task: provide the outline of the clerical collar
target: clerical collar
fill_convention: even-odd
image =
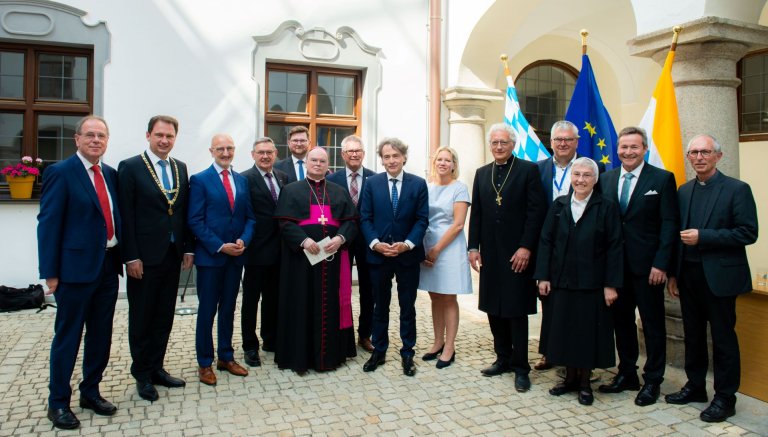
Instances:
[[[508,164],[509,163],[509,159],[508,159],[503,163],[499,164],[498,162],[494,161],[494,164],[499,167],[502,167]]]
[[[306,179],[316,185],[318,185],[322,184],[325,180],[324,178],[319,180],[315,180],[308,176],[307,175]]]
[[[709,178],[705,181],[699,180],[698,176],[696,176],[696,182],[701,186],[705,186],[710,185],[717,182],[719,180],[719,176],[720,174],[719,170],[715,170],[715,173]]]

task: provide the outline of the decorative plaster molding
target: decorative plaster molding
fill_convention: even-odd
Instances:
[[[16,10],[8,10],[3,13],[0,19],[0,24],[7,33],[15,35],[30,36],[44,36],[50,34],[54,28],[54,19],[46,13]],[[24,30],[25,26],[29,28],[39,28],[39,30]]]

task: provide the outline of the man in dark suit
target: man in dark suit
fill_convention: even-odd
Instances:
[[[542,185],[544,190],[548,208],[552,205],[554,199],[569,194],[573,191],[571,181],[571,169],[573,161],[577,158],[577,150],[579,135],[579,128],[571,122],[566,120],[562,120],[554,123],[551,129],[551,137],[550,142],[553,155],[549,158],[537,162]],[[539,351],[542,355],[541,359],[533,366],[537,370],[546,370],[552,367],[544,355],[547,345],[547,339],[551,321],[550,317],[549,296],[539,295],[542,305],[542,312]],[[598,171],[601,175],[605,170],[605,165],[597,161]],[[599,194],[601,188],[597,184],[594,189]]]
[[[274,352],[277,339],[277,322],[280,267],[280,231],[278,222],[273,216],[279,195],[284,185],[288,183],[288,178],[285,173],[272,167],[278,154],[271,138],[265,137],[255,140],[251,154],[256,164],[241,174],[247,179],[251,203],[258,225],[254,230],[253,238],[246,252],[246,262],[243,283],[243,294],[241,314],[241,328],[245,363],[253,368],[261,365],[261,360],[258,352],[259,340],[256,334],[256,323],[260,296],[262,300],[261,311],[261,334],[264,351]]]
[[[121,254],[126,265],[129,312],[129,342],[132,358],[131,372],[135,379],[139,396],[145,400],[154,401],[159,399],[155,384],[171,388],[185,386],[185,381],[170,375],[163,367],[164,359],[173,323],[180,268],[190,269],[193,262],[193,239],[186,222],[189,190],[186,164],[169,156],[176,139],[178,123],[174,117],[159,115],[150,118],[146,135],[149,146],[145,152],[121,162],[118,168],[120,206],[123,228]]]
[[[680,391],[666,396],[666,403],[679,404],[707,401],[706,380],[708,362],[706,326],[709,322],[712,339],[715,395],[711,403],[700,415],[701,420],[708,422],[720,422],[735,414],[736,393],[740,383],[740,359],[737,335],[735,331],[736,315],[735,306],[736,296],[752,291],[752,280],[745,248],[757,240],[758,228],[756,205],[749,185],[721,173],[715,166],[722,156],[721,147],[711,135],[697,135],[687,145],[687,157],[696,174],[696,178],[682,185],[678,192],[681,224],[680,243],[677,254],[677,264],[668,283],[668,289],[671,295],[680,299],[685,339],[685,369],[688,381]]]
[[[309,138],[309,130],[304,126],[299,125],[290,129],[288,133],[288,146],[292,155],[275,163],[274,167],[286,173],[289,183],[304,179],[306,175],[306,155],[311,146]]]
[[[117,408],[100,395],[99,384],[109,360],[114,312],[118,289],[118,274],[122,274],[122,266],[118,245],[121,238],[121,224],[118,204],[117,171],[100,161],[107,148],[110,133],[105,120],[89,114],[76,124],[75,140],[77,148],[76,154],[47,168],[44,173],[37,232],[40,277],[46,281],[47,293],[55,296],[57,308],[50,358],[50,378],[47,416],[56,428],[75,429],[81,424],[70,408],[72,390],[70,384],[84,328],[86,332],[83,362],[83,377],[80,386],[80,407],[93,410],[96,414],[110,416],[115,414]]]
[[[664,288],[672,263],[679,223],[675,178],[673,174],[644,162],[645,155],[648,150],[647,137],[643,129],[635,127],[626,127],[618,134],[617,154],[623,165],[604,174],[600,179],[603,195],[619,203],[623,228],[625,257],[624,276],[624,286],[618,290],[618,301],[612,306],[616,343],[619,359],[618,372],[610,384],[598,386],[600,391],[606,393],[617,393],[627,390],[639,390],[640,386],[636,371],[639,353],[635,309],[639,311],[642,323],[647,355],[643,376],[644,385],[636,397],[635,404],[641,406],[653,405],[658,399],[665,369],[666,357],[666,342]]]
[[[235,150],[234,142],[228,134],[217,134],[212,138],[210,152],[215,162],[207,169],[190,177],[190,197],[188,217],[189,227],[197,239],[195,247],[195,263],[198,275],[197,289],[199,304],[196,328],[196,349],[200,382],[209,385],[216,385],[216,377],[211,367],[214,356],[212,333],[213,321],[217,314],[218,352],[217,368],[238,376],[247,376],[248,371],[235,361],[232,343],[233,321],[237,296],[245,259],[244,252],[253,235],[255,224],[246,178],[232,170],[231,165]]]
[[[478,169],[474,179],[468,238],[469,261],[473,269],[480,273],[479,309],[488,314],[497,360],[489,367],[481,371],[484,376],[494,376],[515,371],[515,387],[518,392],[527,392],[530,388],[528,353],[528,314],[536,314],[536,298],[538,291],[533,277],[535,253],[546,212],[546,202],[536,164],[516,158],[512,153],[515,147],[516,137],[512,128],[502,123],[491,125],[487,140],[495,161]]]
[[[389,308],[391,297],[392,278],[396,277],[398,297],[400,308],[400,335],[403,345],[400,351],[405,376],[415,376],[416,368],[413,360],[416,337],[415,303],[420,271],[420,264],[425,258],[423,240],[428,224],[428,189],[424,179],[402,171],[407,158],[408,146],[397,138],[386,138],[379,143],[377,151],[386,171],[368,178],[360,201],[361,229],[369,248],[367,258],[369,264],[375,301],[372,332],[372,342],[375,349],[363,368],[365,372],[373,371],[384,362],[388,345]]]
[[[364,237],[358,237],[352,242],[349,251],[350,267],[355,260],[357,266],[360,307],[358,326],[358,345],[368,352],[372,352],[374,348],[370,338],[372,330],[372,323],[374,303],[370,275],[370,271],[367,260],[367,245]],[[330,175],[326,179],[343,187],[348,190],[353,201],[360,211],[360,200],[367,178],[376,174],[362,165],[365,156],[365,152],[361,138],[355,135],[349,135],[341,141],[342,157],[345,162],[345,169],[337,171]]]

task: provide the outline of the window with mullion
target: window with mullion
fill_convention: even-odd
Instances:
[[[741,82],[738,93],[739,115],[740,140],[744,141],[757,140],[768,140],[768,50],[750,53],[738,63],[738,75]]]

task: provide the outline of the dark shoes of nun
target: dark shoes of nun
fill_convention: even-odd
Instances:
[[[364,364],[363,368],[364,372],[371,372],[376,370],[378,366],[385,364],[385,353],[374,351],[368,361]]]
[[[113,404],[106,400],[98,395],[94,397],[81,397],[79,403],[80,407],[84,409],[89,409],[93,410],[95,414],[105,416],[111,416],[116,413],[117,409]]]
[[[78,428],[81,424],[69,407],[55,409],[49,407],[47,413],[48,418],[52,423],[54,427],[61,429],[69,430]]]
[[[244,352],[244,360],[247,365],[251,367],[260,367],[262,363],[257,349],[253,350],[248,350]]]
[[[631,390],[636,391],[640,389],[640,384],[637,375],[627,375],[619,373],[613,379],[610,384],[604,385],[600,385],[597,390],[603,393],[620,393],[626,390]]]

